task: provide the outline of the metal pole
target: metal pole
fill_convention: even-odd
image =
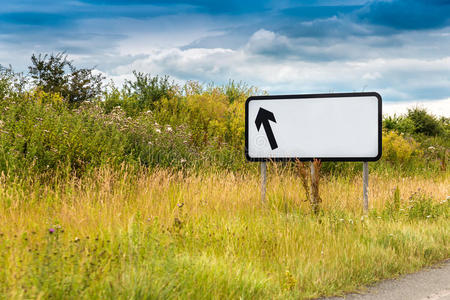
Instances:
[[[366,214],[368,211],[368,179],[369,175],[368,162],[363,162],[363,212]]]
[[[266,185],[266,162],[264,161],[262,162],[261,163],[261,200],[262,204],[265,204]]]
[[[310,163],[311,182],[310,187],[310,191],[311,203],[315,204],[316,202],[315,195],[313,191],[313,183],[315,176],[315,170],[314,163],[312,160]]]

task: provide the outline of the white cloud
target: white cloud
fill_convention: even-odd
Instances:
[[[260,53],[302,51],[301,47],[294,41],[270,31],[262,29],[255,32],[249,39],[247,44],[241,48],[236,50],[224,48],[194,48],[183,50],[179,48],[165,48],[149,50],[144,58],[138,58],[129,64],[124,64],[114,69],[111,73],[117,76],[121,74],[129,74],[132,70],[136,70],[153,74],[170,75],[181,81],[188,80],[198,80],[204,82],[226,83],[229,79],[240,80],[274,94],[293,93],[309,93],[367,91],[379,91],[385,101],[411,101],[416,99],[429,100],[446,98],[450,93],[450,56],[422,59],[417,57],[411,58],[395,57],[351,59],[347,60],[317,61],[308,61],[287,55],[275,56]],[[323,52],[328,48],[324,46]]]
[[[417,107],[426,109],[428,112],[433,114],[437,116],[441,116],[450,117],[450,98],[447,99],[431,101],[418,101],[404,102],[396,103],[388,102],[383,103],[383,115],[394,115],[394,114],[398,115],[405,114],[409,108]]]

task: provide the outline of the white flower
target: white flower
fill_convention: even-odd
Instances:
[[[429,149],[427,150],[431,150],[431,151],[435,150],[435,147],[431,146],[427,148]]]
[[[185,160],[184,158],[180,160],[181,163],[185,163],[186,162],[186,158]]]
[[[157,128],[157,129],[154,130],[158,133],[161,133],[161,130]]]
[[[167,126],[166,129],[166,131],[171,132],[173,131],[171,126]]]

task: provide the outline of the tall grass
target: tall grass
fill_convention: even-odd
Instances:
[[[205,299],[214,298],[307,298],[337,294],[356,289],[380,279],[408,272],[449,257],[450,245],[448,186],[450,181],[449,173],[427,179],[416,177],[394,179],[376,175],[370,177],[370,200],[371,214],[362,216],[361,177],[326,177],[321,182],[322,210],[318,217],[312,213],[298,177],[289,171],[281,170],[272,165],[269,169],[267,205],[260,205],[258,175],[224,172],[203,174],[162,170],[144,171],[100,169],[82,178],[64,179],[52,187],[30,179],[0,180],[0,298],[20,298],[149,298],[153,299],[182,298]]]

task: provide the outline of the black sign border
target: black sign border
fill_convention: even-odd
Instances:
[[[314,94],[305,94],[283,95],[274,95],[252,96],[247,99],[245,103],[245,156],[248,161],[254,162],[277,161],[294,161],[298,160],[303,161],[312,161],[316,159],[323,161],[332,161],[336,162],[341,161],[353,162],[376,161],[380,159],[382,155],[382,96],[376,92],[354,92],[352,93],[336,93]],[[248,119],[248,110],[249,102],[253,100],[301,99],[322,98],[335,98],[358,97],[366,97],[369,96],[375,96],[378,100],[378,154],[374,157],[281,157],[257,157],[259,158],[250,157],[248,151],[248,128],[249,124]]]

